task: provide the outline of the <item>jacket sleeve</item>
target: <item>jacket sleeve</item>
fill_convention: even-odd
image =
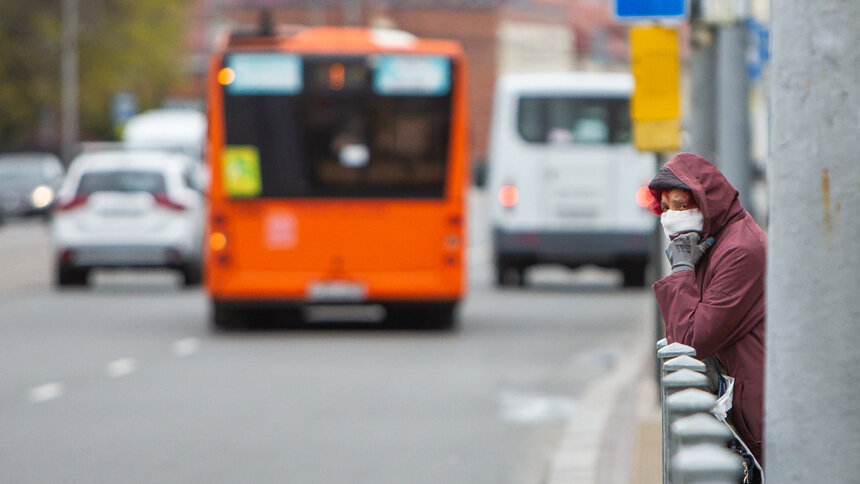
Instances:
[[[718,263],[711,280],[702,292],[699,287],[693,271],[684,271],[672,274],[656,282],[653,287],[659,308],[665,322],[667,338],[670,343],[676,341],[695,348],[699,359],[707,358],[725,347],[734,344],[752,329],[744,326],[755,320],[744,316],[763,298],[763,271],[753,255],[742,249],[729,251]]]

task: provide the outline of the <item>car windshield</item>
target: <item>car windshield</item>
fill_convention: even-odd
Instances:
[[[19,161],[0,161],[0,182],[38,182],[49,179],[49,175],[45,165],[37,161]]]
[[[166,186],[163,174],[154,171],[134,170],[119,170],[115,171],[102,171],[86,173],[82,177],[77,192],[77,196],[85,196],[97,192],[109,191],[114,192],[148,192],[152,194],[162,194],[166,192]]]

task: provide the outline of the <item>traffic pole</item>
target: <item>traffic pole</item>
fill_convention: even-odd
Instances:
[[[67,165],[76,154],[79,141],[79,81],[78,38],[79,22],[78,9],[78,0],[62,0],[61,93],[61,102],[62,106],[61,115],[61,155],[63,162]]]
[[[741,204],[747,209],[751,210],[750,189],[752,174],[749,150],[749,85],[746,67],[746,26],[739,21],[717,27],[716,80],[717,103],[716,101],[717,135],[716,145],[717,153],[715,163],[733,186],[738,190]]]

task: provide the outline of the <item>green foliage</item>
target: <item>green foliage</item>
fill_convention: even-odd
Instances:
[[[110,99],[117,90],[129,90],[138,94],[141,109],[158,105],[171,88],[184,74],[182,48],[188,16],[188,0],[79,0],[79,56],[81,127],[83,138],[104,139],[112,137],[110,114]],[[0,0],[0,148],[35,143],[41,118],[48,116],[57,129],[60,111],[61,0]]]

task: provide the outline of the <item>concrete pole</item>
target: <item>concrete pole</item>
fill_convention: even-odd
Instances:
[[[62,122],[61,155],[63,160],[67,165],[77,152],[79,140],[79,80],[78,57],[78,0],[62,0],[62,28],[61,87],[62,107],[61,124]]]
[[[749,210],[751,206],[750,193],[750,181],[752,177],[749,151],[748,76],[746,68],[746,26],[738,22],[717,27],[717,53],[716,57],[717,71],[717,104],[716,108],[717,118],[717,158],[715,162],[728,180],[739,191],[741,204]]]
[[[690,105],[690,146],[688,150],[716,163],[716,50],[714,29],[703,23],[693,23],[691,37],[691,82]]]
[[[770,218],[767,287],[767,346],[765,415],[767,480],[774,483],[855,482],[860,474],[860,285],[860,162],[857,145],[860,105],[860,2],[853,0],[772,0],[771,135],[768,175],[769,179]]]

